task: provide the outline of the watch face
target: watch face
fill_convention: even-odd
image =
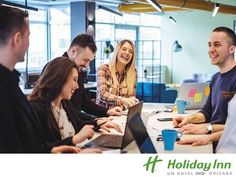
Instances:
[[[206,134],[210,134],[213,133],[213,126],[210,124],[209,123],[207,127],[208,133]]]
[[[212,131],[213,129],[212,125],[210,123],[207,128],[209,130],[207,131]]]

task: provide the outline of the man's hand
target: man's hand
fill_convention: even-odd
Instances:
[[[206,122],[206,120],[204,114],[200,112],[193,114],[185,117],[181,116],[174,117],[173,120],[173,126],[176,127],[181,127],[187,124],[192,123],[202,123]]]
[[[184,134],[207,134],[208,132],[206,124],[188,124],[183,126],[178,130]]]
[[[194,146],[207,145],[211,140],[210,135],[205,135],[207,136],[193,138],[182,140],[177,142],[177,144],[183,145],[184,144],[192,144],[192,146]]]
[[[112,108],[107,111],[107,114],[110,116],[121,116],[122,115],[122,111],[121,107],[117,106],[116,106]]]
[[[189,123],[189,121],[187,117],[179,116],[178,117],[174,117],[172,120],[174,121],[172,121],[173,127],[181,127]]]

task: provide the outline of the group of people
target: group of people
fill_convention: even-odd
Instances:
[[[75,145],[93,137],[95,131],[99,131],[100,128],[109,133],[111,127],[121,133],[120,126],[107,117],[112,116],[120,116],[124,110],[134,105],[139,101],[136,97],[136,92],[137,72],[135,68],[135,61],[136,55],[134,43],[129,40],[123,40],[118,43],[114,51],[113,56],[110,62],[99,67],[97,74],[97,95],[96,102],[91,101],[86,93],[83,83],[83,77],[81,71],[87,67],[94,58],[97,48],[92,36],[85,34],[81,34],[74,38],[68,50],[63,55],[52,60],[44,67],[40,76],[30,95],[26,98],[22,92],[18,85],[20,73],[14,69],[16,63],[24,61],[25,53],[29,45],[29,34],[30,36],[28,15],[25,11],[12,7],[0,6],[0,100],[1,104],[0,111],[0,152],[50,152],[54,153],[69,152],[75,152],[98,153],[102,150],[94,148],[88,149],[81,149]],[[173,125],[178,126],[183,133],[188,134],[208,134],[201,138],[188,139],[177,142],[180,144],[190,143],[194,145],[201,145],[209,143],[210,141],[219,142],[215,146],[217,152],[236,152],[236,143],[233,138],[233,134],[236,130],[234,122],[236,98],[234,94],[236,90],[236,64],[234,59],[234,55],[236,44],[236,37],[234,32],[228,28],[224,27],[219,27],[214,29],[208,43],[209,48],[208,52],[211,59],[212,64],[217,65],[220,71],[213,76],[210,85],[210,95],[205,105],[201,111],[197,113],[186,117],[178,116],[173,119]]]
[[[4,6],[0,6],[0,99],[1,103],[0,112],[0,152],[51,152],[55,153],[66,152],[79,152],[94,153],[101,152],[101,150],[92,148],[88,149],[77,148],[76,144],[83,142],[86,139],[90,139],[94,135],[94,131],[99,131],[99,129],[109,132],[111,127],[121,133],[120,126],[107,117],[113,115],[121,115],[122,111],[133,105],[138,101],[135,97],[135,87],[137,78],[135,67],[135,50],[133,42],[128,40],[121,41],[117,47],[113,62],[108,66],[101,66],[98,81],[103,86],[99,88],[97,104],[90,100],[86,93],[83,83],[83,78],[80,73],[82,69],[88,67],[89,63],[93,60],[97,49],[93,37],[86,34],[81,34],[74,38],[68,50],[63,55],[52,60],[45,66],[31,94],[26,98],[22,92],[18,85],[20,73],[14,69],[16,63],[24,61],[24,57],[29,45],[29,26],[28,13],[22,10],[16,8]],[[109,84],[106,89],[103,83],[104,77],[110,77]],[[112,92],[110,90],[112,85]]]

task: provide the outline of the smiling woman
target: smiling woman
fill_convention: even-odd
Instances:
[[[78,86],[77,82],[78,78],[78,72],[76,64],[67,58],[63,57],[58,57],[47,64],[43,72],[35,86],[32,93],[29,97],[30,102],[34,111],[40,119],[42,127],[44,128],[44,132],[45,138],[48,143],[49,148],[53,147],[57,145],[74,145],[81,142],[85,139],[92,137],[94,133],[93,129],[92,129],[96,122],[91,120],[85,123],[85,121],[79,119],[76,111],[70,103],[69,100]],[[91,125],[84,125],[89,124]]]
[[[75,90],[79,88],[77,83],[78,77],[78,72],[77,65],[73,62],[67,58],[63,57],[58,57],[47,64],[33,90],[31,95],[29,97],[30,103],[35,113],[39,118],[42,128],[43,135],[49,149],[55,146],[62,145],[75,145],[83,141],[88,138],[92,137],[94,133],[94,127],[98,127],[104,129],[108,127],[113,128],[119,130],[119,127],[108,120],[98,119],[99,120],[90,119],[84,120],[79,117],[79,111],[75,109],[69,101]]]
[[[97,75],[97,81],[98,87],[97,98],[96,103],[108,108],[111,108],[115,106],[120,106],[125,109],[137,103],[139,101],[135,97],[136,93],[136,89],[137,75],[135,67],[136,54],[134,44],[131,40],[121,40],[116,47],[111,61],[107,64],[102,65],[98,70]]]

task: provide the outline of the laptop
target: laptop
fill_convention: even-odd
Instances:
[[[124,132],[124,135],[102,135],[98,137],[84,145],[86,147],[100,147],[116,149],[120,149],[122,150],[130,144],[134,139],[128,127],[127,123],[126,124]],[[143,103],[144,102],[139,102],[139,103],[129,108],[128,114],[127,117],[127,122],[128,122],[130,118],[131,118],[136,114],[141,114]]]
[[[157,152],[146,129],[139,113],[136,113],[132,118],[131,117],[127,123],[130,130],[139,149],[141,153],[157,153]]]
[[[182,83],[179,91],[179,95],[178,99],[184,100],[189,102],[189,103],[186,107],[186,109],[199,109],[203,108],[204,104],[205,104],[208,97],[210,93],[210,89],[209,84],[208,82],[203,82],[201,83]]]

